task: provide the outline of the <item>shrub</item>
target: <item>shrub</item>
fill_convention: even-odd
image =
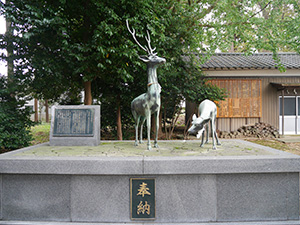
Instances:
[[[12,150],[28,146],[32,138],[30,132],[30,127],[34,124],[30,119],[30,109],[24,107],[25,101],[17,90],[17,85],[7,85],[7,79],[3,77],[0,77],[0,148],[1,152]]]

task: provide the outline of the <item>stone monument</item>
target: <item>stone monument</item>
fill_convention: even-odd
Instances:
[[[50,141],[50,145],[59,146],[95,146],[100,144],[100,106],[94,106],[80,105],[76,106],[53,106],[51,110],[51,120]]]

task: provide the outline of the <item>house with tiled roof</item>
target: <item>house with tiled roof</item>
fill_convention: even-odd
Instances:
[[[220,53],[214,55],[206,62],[202,65],[202,69],[208,78],[211,78],[211,82],[222,88],[225,88],[228,92],[228,97],[223,101],[219,102],[217,128],[221,131],[235,131],[240,127],[247,124],[253,124],[257,122],[264,122],[270,124],[278,129],[281,134],[300,134],[300,55],[295,53],[278,53],[279,61],[285,68],[285,72],[280,72],[278,62],[274,60],[272,53],[258,53],[248,56],[241,53]]]

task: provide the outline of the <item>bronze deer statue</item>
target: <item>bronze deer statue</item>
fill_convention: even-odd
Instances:
[[[147,56],[143,55],[138,58],[147,64],[147,73],[148,77],[147,92],[135,98],[131,103],[131,109],[135,122],[135,146],[142,142],[142,137],[143,125],[146,119],[147,121],[147,149],[151,150],[150,136],[151,128],[151,116],[153,113],[156,120],[156,131],[154,143],[154,147],[158,149],[158,144],[157,142],[158,138],[159,122],[159,118],[161,102],[160,94],[161,90],[161,86],[158,82],[157,74],[156,71],[159,65],[165,63],[166,59],[158,56],[154,52],[156,48],[151,48],[151,42],[149,33],[147,30],[147,36],[145,38],[149,46],[142,46],[137,40],[135,36],[135,30],[133,29],[131,30],[128,23],[128,20],[126,20],[127,27],[133,38],[140,48],[147,52]],[[138,130],[140,124],[140,138],[138,142]]]

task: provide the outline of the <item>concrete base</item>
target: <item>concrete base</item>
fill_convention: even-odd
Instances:
[[[0,155],[0,224],[36,224],[29,221],[34,221],[38,224],[83,224],[87,223],[102,224],[112,223],[119,224],[144,224],[143,221],[130,221],[130,207],[129,180],[134,177],[141,178],[156,178],[156,219],[146,224],[203,224],[216,225],[280,225],[299,224],[299,183],[300,157],[261,146],[273,154],[256,156],[180,157],[40,157],[18,156],[14,153]]]
[[[300,224],[300,220],[296,220],[298,221],[281,221],[257,222],[227,222],[213,223],[215,222],[203,223],[159,223],[159,225],[182,225],[180,224],[187,225],[298,225]],[[57,222],[27,221],[0,221],[0,225],[107,225],[107,223],[88,223],[68,222]],[[113,225],[153,225],[158,223],[144,222],[146,223],[144,223],[135,222],[133,223],[113,223]]]

